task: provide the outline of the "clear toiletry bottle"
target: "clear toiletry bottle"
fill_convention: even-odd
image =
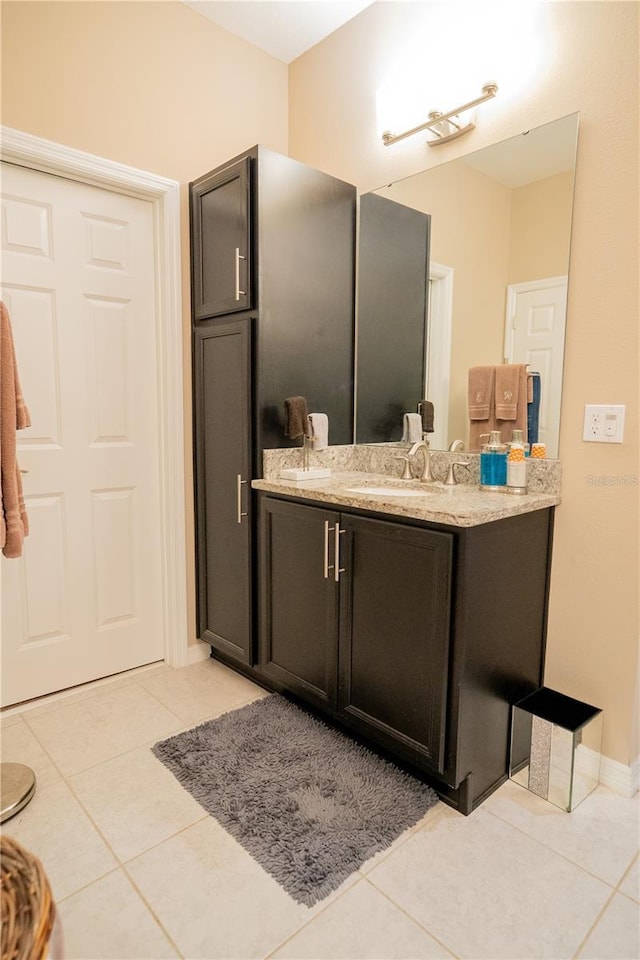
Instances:
[[[527,490],[527,477],[528,465],[525,456],[526,453],[523,438],[523,434],[521,430],[514,430],[512,436],[513,438],[509,446],[509,450],[507,456],[507,492],[514,494],[526,494]]]
[[[480,457],[480,490],[498,490],[504,487],[507,481],[507,445],[502,443],[500,431],[492,431],[489,435],[489,442],[482,446]]]

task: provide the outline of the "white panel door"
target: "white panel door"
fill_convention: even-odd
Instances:
[[[149,202],[6,163],[2,165],[2,297],[10,312],[21,383],[33,425],[18,433],[18,454],[30,527],[22,558],[2,561],[2,706],[14,703],[162,659],[158,421],[153,212]]]
[[[530,371],[540,372],[541,390],[539,429],[539,441],[547,444],[547,456],[557,458],[558,452],[567,298],[567,277],[563,276],[508,286],[505,356],[510,363],[528,363]]]

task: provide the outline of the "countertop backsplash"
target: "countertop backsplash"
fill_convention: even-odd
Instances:
[[[405,456],[410,445],[401,443],[342,445],[330,446],[319,452],[309,452],[309,467],[324,467],[341,472],[363,472],[400,478],[404,465],[400,457]],[[469,466],[457,468],[456,474],[459,484],[479,485],[480,453],[437,451],[431,451],[431,467],[435,480],[445,481],[450,462],[469,461]],[[528,458],[528,493],[561,496],[561,462],[557,460],[536,459]],[[277,479],[282,469],[302,466],[302,448],[266,449],[263,454],[263,479]],[[417,453],[414,473],[422,469],[422,453]]]

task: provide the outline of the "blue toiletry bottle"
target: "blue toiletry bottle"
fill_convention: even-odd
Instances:
[[[488,442],[482,446],[480,457],[480,490],[498,490],[505,486],[507,481],[507,445],[501,442],[500,431],[491,431]]]

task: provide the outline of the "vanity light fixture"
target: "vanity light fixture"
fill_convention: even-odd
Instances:
[[[382,134],[382,139],[385,147],[427,129],[433,135],[433,139],[426,140],[430,146],[435,146],[455,139],[469,132],[475,128],[475,124],[471,122],[463,124],[460,116],[478,105],[494,97],[499,89],[496,83],[488,83],[483,86],[481,96],[446,113],[435,111],[430,112],[427,121],[400,134],[393,134],[387,131]]]

